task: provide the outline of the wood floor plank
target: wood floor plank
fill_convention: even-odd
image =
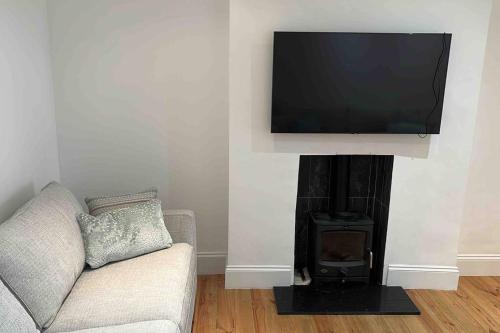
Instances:
[[[316,326],[317,332],[324,333],[349,332],[351,328],[347,324],[346,316],[337,316],[319,315],[317,316],[313,316]]]
[[[387,332],[433,332],[425,323],[420,316],[412,315],[414,316],[381,316],[382,320],[384,320],[389,328]]]
[[[254,316],[256,332],[261,333],[271,333],[269,332],[284,333],[315,333],[317,332],[314,320],[311,316],[281,316],[277,314],[273,291],[271,290],[252,290],[252,301],[254,312]]]
[[[269,331],[282,332],[282,327],[279,316],[276,315],[273,310],[274,310],[275,304],[272,297],[269,296],[269,290],[256,289],[252,291],[252,301],[256,332],[261,333]]]
[[[277,314],[274,298],[271,290],[264,290],[261,289],[252,291],[252,297],[254,316],[256,332],[260,333],[271,332],[287,332],[288,323],[286,322],[286,318]]]
[[[202,321],[196,321],[194,329],[195,331],[204,332],[215,332],[217,321],[217,293],[218,289],[217,278],[216,276],[201,276],[198,280],[198,290],[200,291],[197,296],[195,313],[196,311],[196,316],[206,319]]]
[[[460,289],[456,292],[452,292],[446,293],[444,300],[452,309],[461,315],[461,320],[464,321],[464,320],[474,322],[474,324],[482,328],[482,330],[487,332],[492,330],[495,331],[500,331],[500,326],[498,322],[484,311],[482,309],[474,300],[469,297]]]
[[[243,333],[252,333],[256,332],[255,328],[255,324],[253,314],[253,307],[251,295],[251,290],[227,290],[225,293],[225,297],[227,304],[227,310],[231,315],[230,319],[231,326],[231,330],[228,332]]]
[[[224,290],[224,275],[199,277],[193,329],[193,333],[254,333],[300,333],[375,332],[392,332],[396,333],[409,332],[457,332],[472,333],[479,332],[500,333],[500,277],[461,277],[457,292],[448,291],[422,290],[407,290],[409,295],[421,311],[421,316],[324,316],[294,315],[284,316],[278,315],[272,290]]]
[[[478,318],[482,318],[482,323],[492,331],[500,332],[500,307],[495,295],[500,285],[500,281],[497,277],[497,280],[493,279],[492,282],[488,282],[488,279],[481,277],[468,277],[466,278],[461,278],[458,291],[457,293],[459,297],[465,298],[467,303]]]
[[[234,332],[235,328],[233,313],[233,309],[230,304],[230,300],[228,296],[228,292],[224,288],[224,277],[220,274],[217,278],[217,287],[218,285],[217,294],[217,310],[216,329],[215,333],[223,333]],[[207,318],[199,317],[199,321],[205,320]],[[203,330],[198,332],[204,332]],[[196,316],[195,319],[196,322]]]
[[[419,290],[409,290],[407,292],[410,297],[415,304],[421,312],[420,318],[424,322],[431,332],[446,332],[445,328],[441,322],[438,316],[434,313],[433,308],[434,308],[432,304],[427,304],[425,299],[422,296]]]
[[[353,331],[351,332],[371,332],[378,333],[386,332],[390,331],[380,316],[344,316],[342,318],[345,322],[347,327]]]

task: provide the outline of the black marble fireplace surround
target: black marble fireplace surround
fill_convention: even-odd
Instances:
[[[420,312],[402,288],[397,286],[382,286],[383,268],[391,188],[392,172],[394,157],[387,155],[337,155],[327,156],[305,155],[300,157],[295,227],[295,269],[307,267],[312,256],[308,256],[311,228],[310,217],[312,212],[325,212],[346,211],[364,214],[373,221],[372,245],[373,263],[368,279],[360,280],[325,281],[318,278],[307,286],[274,287],[274,291],[278,314],[324,314],[418,315]]]
[[[386,236],[389,208],[393,161],[394,157],[390,155],[303,155],[300,157],[295,227],[295,269],[301,269],[307,266],[309,213],[317,211],[329,211],[334,209],[336,191],[335,187],[336,159],[341,158],[347,158],[349,162],[349,173],[347,196],[347,210],[365,214],[374,221],[372,250],[373,254],[373,266],[370,284],[382,284],[382,278]]]

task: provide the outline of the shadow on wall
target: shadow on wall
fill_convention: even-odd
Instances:
[[[271,134],[272,77],[273,34],[267,36],[266,42],[254,48],[251,54],[251,80],[250,87],[251,101],[250,106],[251,118],[252,152],[261,153],[327,154],[355,154],[378,155],[395,155],[418,158],[428,158],[431,135],[422,138],[412,134]]]
[[[19,188],[7,198],[0,202],[0,224],[6,220],[19,208],[25,203],[31,199],[35,194],[35,188],[33,182],[24,185]]]
[[[338,154],[352,154],[383,155],[387,154],[418,158],[428,158],[431,139],[430,135],[424,138],[420,138],[416,135],[406,134],[270,134],[272,138],[274,152],[287,153],[304,153],[327,154],[334,152]]]

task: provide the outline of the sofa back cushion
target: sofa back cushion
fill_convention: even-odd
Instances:
[[[157,188],[151,188],[144,191],[137,193],[114,195],[107,196],[107,195],[95,197],[89,197],[85,198],[85,202],[88,208],[90,215],[95,216],[121,208],[125,208],[157,198]]]
[[[85,252],[79,226],[76,220],[76,215],[82,212],[82,207],[69,191],[57,183],[53,182],[46,186],[38,195],[23,206],[9,219],[0,225],[0,276],[4,282],[20,300],[31,314],[40,329],[49,326],[65,298],[81,273],[85,262]]]
[[[23,307],[22,305],[0,279],[0,332],[35,333],[39,331],[36,328],[35,323],[28,313]]]

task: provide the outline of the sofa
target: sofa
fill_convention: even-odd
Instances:
[[[91,269],[85,265],[85,252],[82,238],[76,217],[83,209],[71,192],[59,184],[53,182],[47,186],[35,197],[16,211],[12,217],[0,224],[0,332],[31,333],[35,332],[114,333],[185,333],[191,331],[196,291],[196,231],[194,214],[187,210],[164,210],[165,224],[174,241],[172,247],[122,261],[111,263],[97,269]]]

